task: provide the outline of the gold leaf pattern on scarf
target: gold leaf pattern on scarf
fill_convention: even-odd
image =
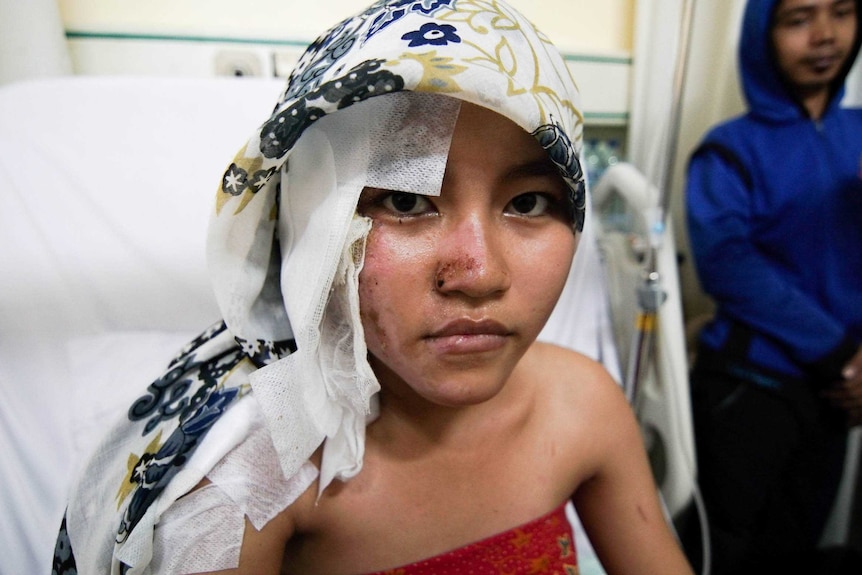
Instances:
[[[543,51],[550,47],[555,50],[551,41],[531,23],[530,28],[536,35],[542,45],[538,46],[529,45],[531,57],[518,59],[506,36],[502,36],[495,49],[493,54],[473,42],[465,41],[463,45],[473,48],[479,55],[463,59],[464,61],[499,71],[508,78],[507,96],[532,95],[539,109],[541,121],[545,123],[550,122],[547,102],[552,102],[561,109],[565,109],[582,122],[583,115],[571,100],[560,97],[556,91],[540,81],[540,75],[550,73],[538,63],[543,60],[537,52],[537,48]],[[465,23],[476,33],[483,35],[490,33],[488,27],[479,21],[489,19],[492,30],[504,32],[518,32],[523,28],[517,19],[495,0],[462,0],[458,5],[458,10],[439,14],[440,21]],[[516,76],[529,61],[533,65],[532,85],[523,85],[523,77],[519,82],[515,80]],[[567,69],[565,73],[572,82],[571,72]],[[563,75],[559,71],[557,76]]]
[[[392,66],[396,66],[406,60],[414,60],[422,66],[423,73],[415,88],[418,91],[444,93],[454,93],[462,90],[453,76],[465,71],[466,67],[454,63],[454,58],[438,56],[436,50],[420,54],[405,53],[398,59],[387,63]]]
[[[488,33],[488,28],[482,24],[476,22],[476,17],[484,15],[491,15],[490,22],[491,27],[495,30],[512,31],[519,30],[520,26],[516,19],[509,14],[494,0],[463,0],[458,3],[457,11],[443,12],[438,15],[439,20],[451,22],[463,22],[469,25],[473,31],[483,35]]]

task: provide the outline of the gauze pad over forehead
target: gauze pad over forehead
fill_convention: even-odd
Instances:
[[[370,187],[435,196],[439,195],[454,127],[460,107],[459,100],[438,94],[402,92],[377,98],[375,115],[380,123],[371,128],[370,143],[371,149],[366,184]]]
[[[332,279],[363,188],[370,187],[436,196],[440,194],[451,140],[461,102],[444,95],[408,92],[402,92],[372,98],[320,119],[306,131],[296,144],[281,181],[280,203],[277,227],[281,245],[281,297],[295,337],[308,328],[315,329],[320,318],[320,310],[329,292]]]
[[[299,137],[282,177],[277,225],[281,256],[279,287],[284,308],[296,342],[296,352],[254,372],[249,379],[269,429],[285,475],[292,476],[325,439],[319,486],[322,490],[333,478],[348,479],[358,472],[362,462],[364,426],[372,408],[370,399],[380,388],[368,362],[358,303],[358,278],[371,221],[354,214],[362,189],[369,187],[439,196],[460,102],[444,95],[406,92],[378,96],[320,119]],[[257,317],[258,326],[272,316]]]

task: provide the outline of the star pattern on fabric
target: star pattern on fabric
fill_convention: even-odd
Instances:
[[[526,533],[520,529],[516,530],[514,535],[511,539],[511,543],[515,548],[520,549],[530,544],[532,539],[532,534]]]
[[[551,558],[547,555],[542,555],[542,556],[535,558],[530,561],[530,569],[529,573],[534,574],[547,573],[551,565]]]
[[[578,575],[578,570],[572,528],[565,514],[565,506],[561,505],[551,513],[521,526],[433,557],[397,568],[368,575],[443,575],[469,573],[475,575],[526,575],[533,574]]]
[[[561,551],[560,557],[570,557],[574,555],[574,547],[570,536],[567,534],[558,538],[558,543],[560,547]]]
[[[275,170],[261,170],[256,172],[254,176],[255,178],[254,182],[251,184],[253,188],[259,189],[266,185],[272,176]]]
[[[233,163],[225,174],[223,188],[232,195],[236,196],[241,194],[247,186],[247,172]]]
[[[153,460],[155,453],[157,453],[161,444],[161,429],[145,448],[143,454],[139,456],[133,453],[129,454],[127,462],[127,473],[122,482],[116,496],[118,509],[129,494],[133,491],[137,484],[134,478],[143,476],[146,470],[147,465]]]

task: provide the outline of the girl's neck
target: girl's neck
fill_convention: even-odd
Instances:
[[[521,387],[511,382],[495,397],[478,404],[451,407],[434,404],[415,397],[405,398],[382,389],[380,397],[380,417],[368,427],[369,440],[379,439],[390,448],[398,450],[421,451],[428,449],[467,451],[486,448],[488,441],[502,439],[510,432],[515,432],[523,426],[532,410],[530,400]]]

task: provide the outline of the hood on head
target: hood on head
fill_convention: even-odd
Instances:
[[[777,66],[771,36],[771,31],[773,16],[780,0],[748,0],[745,9],[738,49],[739,69],[740,79],[744,94],[753,114],[776,121],[795,119],[808,114],[790,92]],[[845,79],[859,51],[862,36],[857,28],[856,40],[850,56],[844,68],[833,83],[831,105],[837,104],[843,95]],[[857,19],[862,6],[862,0],[856,0],[857,8]]]

